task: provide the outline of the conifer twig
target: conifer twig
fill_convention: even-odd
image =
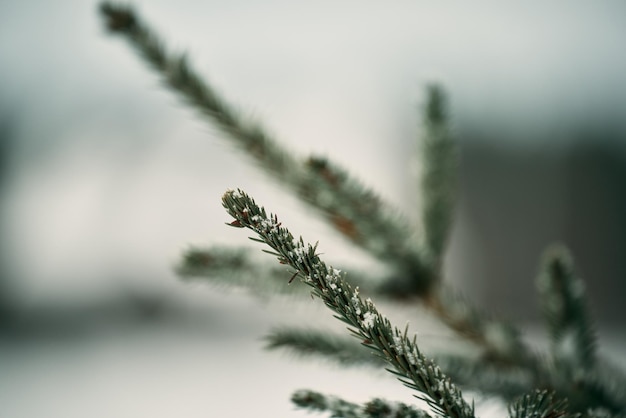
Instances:
[[[564,245],[553,245],[544,253],[542,269],[537,278],[537,287],[540,298],[541,306],[550,336],[552,358],[555,364],[551,384],[561,393],[568,396],[572,405],[577,408],[585,406],[603,407],[614,413],[626,413],[626,378],[619,368],[607,366],[607,362],[599,358],[596,350],[597,340],[592,318],[587,306],[584,281],[576,275],[571,254]]]
[[[276,293],[289,294],[289,295],[306,294],[305,289],[299,286],[284,286],[284,278],[288,271],[287,266],[279,266],[262,261],[253,256],[248,248],[233,248],[219,245],[208,248],[192,247],[184,251],[180,261],[175,267],[175,273],[184,280],[205,280],[217,286],[225,288],[243,288],[251,291],[258,296],[270,296]],[[358,271],[358,275],[351,278],[353,286],[357,286],[369,295],[378,294],[383,297],[390,295],[380,292],[380,286],[375,278],[366,272]]]
[[[100,8],[110,31],[124,36],[143,59],[156,71],[160,74],[168,87],[177,93],[192,107],[202,115],[207,117],[234,140],[238,146],[247,151],[264,168],[276,176],[299,174],[298,162],[268,135],[259,124],[240,115],[234,106],[229,103],[210,85],[206,83],[191,67],[185,54],[174,54],[167,51],[161,39],[134,11],[131,7],[110,2],[102,2]]]
[[[532,389],[535,383],[533,376],[527,369],[517,366],[507,366],[471,356],[436,354],[434,360],[444,372],[460,386],[486,394],[495,395],[510,400]],[[373,356],[352,340],[323,331],[285,327],[271,331],[265,338],[267,349],[283,349],[300,356],[314,356],[333,361],[342,366],[371,366],[377,368],[387,363],[383,358]]]
[[[442,88],[436,85],[430,85],[427,90],[427,101],[424,116],[425,133],[421,139],[422,158],[421,195],[423,200],[422,211],[422,218],[424,257],[432,270],[440,272],[444,253],[451,227],[453,215],[456,186],[456,177],[458,161],[456,141],[452,137],[449,126],[447,100]]]
[[[385,360],[373,355],[352,339],[332,334],[327,331],[320,331],[312,329],[304,329],[298,328],[285,327],[273,330],[264,338],[267,341],[266,348],[271,349],[285,349],[295,354],[302,356],[316,356],[332,360],[344,366],[353,365],[362,365],[366,364],[380,366],[386,364]]]
[[[407,329],[403,332],[392,326],[388,319],[381,314],[370,299],[364,300],[359,296],[358,289],[354,289],[346,283],[339,271],[324,263],[317,253],[317,245],[304,244],[302,237],[297,242],[291,233],[282,226],[275,215],[267,215],[265,209],[258,206],[252,198],[240,190],[228,190],[222,198],[223,206],[235,220],[228,225],[235,227],[252,229],[259,237],[254,239],[266,244],[272,248],[271,253],[277,257],[279,262],[290,265],[295,271],[293,278],[300,276],[303,282],[312,287],[312,295],[319,297],[335,313],[335,317],[349,325],[350,332],[378,355],[383,357],[394,369],[387,369],[397,376],[401,382],[420,393],[419,398],[424,400],[438,414],[452,418],[469,418],[474,416],[474,408],[464,400],[460,391],[432,360],[426,358],[418,348],[415,337],[411,340],[407,335]]]
[[[216,246],[211,248],[190,248],[183,253],[182,259],[175,268],[177,275],[186,280],[209,280],[214,285],[226,288],[243,288],[251,291],[258,296],[270,296],[276,293],[305,293],[293,286],[284,287],[284,277],[287,272],[286,266],[277,266],[254,259],[248,249]]]
[[[346,401],[335,396],[330,396],[309,390],[298,390],[292,396],[292,402],[301,408],[307,409],[311,411],[330,412],[332,417],[355,418],[431,418],[427,413],[412,406],[397,402],[391,402],[378,398],[376,398],[362,405]]]
[[[349,177],[345,171],[323,159],[313,157],[304,163],[296,159],[268,135],[260,125],[252,122],[243,117],[190,67],[184,55],[176,56],[167,52],[158,36],[134,12],[131,7],[105,2],[101,6],[101,10],[107,21],[109,29],[126,37],[130,43],[151,66],[162,75],[167,85],[181,96],[192,106],[218,126],[240,147],[253,157],[257,163],[276,178],[297,192],[298,196],[321,211],[335,228],[359,247],[363,248],[395,269],[393,279],[382,285],[379,290],[402,299],[416,294],[426,298],[427,305],[451,327],[465,336],[474,335],[473,340],[481,344],[490,341],[482,334],[483,328],[473,328],[479,316],[487,318],[472,307],[473,318],[459,318],[447,312],[450,307],[441,301],[446,298],[446,291],[432,292],[433,284],[438,281],[439,273],[429,268],[415,245],[407,222],[394,215],[378,196]],[[426,118],[436,132],[442,121],[440,114],[444,105],[437,94],[431,94],[432,98]],[[442,249],[446,222],[441,222],[437,233],[433,230],[431,234],[434,247]],[[444,208],[446,199],[438,198],[432,184],[431,207]],[[426,175],[435,182],[437,169],[434,162],[430,170],[433,175]],[[448,156],[450,152],[437,153],[433,154]],[[495,348],[487,344],[488,351]],[[449,166],[444,170],[450,175]],[[446,156],[442,161],[452,160]]]
[[[393,268],[392,278],[376,290],[399,297],[417,296],[451,328],[484,349],[480,360],[472,364],[466,359],[440,358],[444,368],[459,383],[508,396],[526,386],[554,389],[555,395],[539,390],[521,398],[510,407],[512,418],[557,418],[568,415],[566,402],[554,399],[569,397],[572,410],[581,411],[590,407],[585,416],[594,417],[626,413],[626,377],[602,360],[596,352],[595,332],[586,305],[583,282],[574,273],[570,255],[562,247],[549,252],[538,280],[538,287],[551,338],[552,358],[546,359],[534,353],[523,341],[518,330],[509,324],[492,319],[442,283],[442,261],[450,230],[453,209],[457,151],[449,128],[445,96],[438,86],[429,87],[425,116],[425,135],[422,145],[424,168],[422,179],[423,204],[422,219],[424,234],[421,246],[414,242],[407,222],[401,218],[372,191],[355,180],[344,170],[323,158],[297,159],[273,139],[259,123],[244,117],[190,66],[184,54],[171,54],[158,37],[129,7],[106,2],[100,6],[109,29],[126,37],[138,52],[189,105],[211,121],[270,174],[296,192],[300,198],[322,212],[331,225],[354,243]],[[473,417],[474,409],[462,397],[461,392],[433,361],[424,356],[413,339],[390,324],[369,299],[364,301],[339,272],[320,260],[315,247],[296,240],[278,221],[275,215],[269,215],[242,191],[229,191],[224,195],[223,205],[235,219],[230,226],[250,228],[260,236],[254,240],[268,244],[279,261],[295,270],[292,280],[298,275],[335,314],[336,318],[348,324],[350,332],[377,356],[373,358],[389,364],[392,372],[407,386],[420,392],[419,396],[438,414],[453,418]],[[269,290],[283,270],[263,268],[237,253],[190,250],[177,270],[182,277],[212,276],[214,280],[229,279],[229,283],[257,290]],[[354,345],[309,331],[283,330],[269,336],[270,347],[289,347],[301,353],[318,353],[344,363],[365,361]],[[339,409],[326,408],[338,416],[386,416],[387,401],[377,400],[362,406],[338,400]],[[307,392],[309,401],[325,399],[323,395]],[[488,374],[497,365],[506,367],[493,375]]]
[[[586,305],[584,283],[574,272],[573,262],[570,253],[564,246],[558,245],[548,249],[544,255],[542,272],[537,279],[537,286],[540,297],[542,309],[550,333],[553,355],[562,367],[567,367],[571,373],[576,369],[581,371],[590,369],[595,365],[596,359],[595,349],[596,345],[595,331],[592,325],[592,320]]]

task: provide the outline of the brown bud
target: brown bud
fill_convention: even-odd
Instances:
[[[227,223],[227,225],[239,228],[244,228],[244,225],[238,220],[234,220],[233,222],[229,223]]]

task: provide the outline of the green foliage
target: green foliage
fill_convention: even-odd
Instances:
[[[542,308],[550,334],[552,346],[552,354],[561,367],[566,367],[573,371],[577,369],[589,369],[594,366],[596,359],[595,347],[596,341],[591,319],[586,306],[584,282],[575,275],[572,258],[567,249],[561,246],[554,246],[545,252],[543,269],[537,280],[537,286],[540,297]]]
[[[421,193],[423,197],[422,222],[424,238],[424,256],[436,271],[440,268],[452,222],[456,183],[457,146],[451,134],[448,121],[447,108],[447,102],[444,91],[437,85],[430,85],[427,90],[429,99],[426,106],[424,119],[425,131],[421,141],[423,170],[421,185]]]
[[[266,338],[268,348],[283,348],[304,356],[319,355],[344,365],[365,364],[375,367],[386,367],[437,415],[453,418],[474,417],[474,405],[463,397],[461,387],[501,398],[509,403],[509,414],[511,418],[610,417],[626,415],[626,377],[597,353],[593,322],[586,306],[583,281],[574,273],[571,255],[561,246],[548,251],[536,283],[551,342],[548,353],[539,352],[524,341],[522,333],[513,325],[485,313],[443,280],[442,263],[453,219],[458,150],[450,125],[447,98],[440,86],[428,86],[423,114],[423,131],[420,139],[422,162],[422,233],[418,243],[408,222],[376,194],[331,161],[320,157],[297,158],[273,139],[259,123],[245,118],[193,70],[185,56],[169,53],[155,32],[128,7],[105,2],[100,7],[109,30],[126,38],[143,59],[163,77],[164,83],[256,162],[258,166],[314,208],[345,238],[387,265],[391,273],[384,281],[353,269],[349,281],[341,271],[325,263],[317,252],[317,245],[305,244],[242,190],[228,190],[223,197],[223,206],[234,219],[229,225],[254,231],[253,239],[270,247],[264,251],[279,259],[280,267],[269,266],[252,258],[248,252],[220,247],[187,250],[176,270],[184,278],[205,278],[216,284],[249,288],[256,294],[270,295],[298,287],[285,285],[299,277],[338,319],[347,324],[352,340],[318,330],[291,328],[276,329]],[[372,297],[384,297],[405,303],[417,301],[477,350],[469,355],[438,353],[433,360],[423,354],[414,337],[392,325],[369,298],[362,299],[359,288]],[[307,390],[294,393],[292,401],[301,408],[326,412],[335,417],[428,417],[427,413],[410,406],[379,399],[360,405]]]

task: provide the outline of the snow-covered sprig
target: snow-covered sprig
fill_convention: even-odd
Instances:
[[[330,396],[317,392],[309,390],[298,390],[292,396],[292,402],[299,407],[310,411],[327,412],[332,413],[331,417],[342,418],[430,418],[429,414],[412,406],[397,402],[392,402],[376,398],[362,405],[346,401],[335,396]]]
[[[555,245],[547,250],[544,257],[542,270],[537,279],[537,288],[539,293],[543,313],[547,323],[551,338],[553,355],[561,367],[565,367],[573,372],[575,368],[580,371],[587,370],[593,367],[596,361],[596,338],[591,317],[586,305],[584,281],[575,274],[571,255],[563,245]]]
[[[268,244],[273,250],[267,252],[276,256],[281,263],[290,265],[296,271],[293,277],[300,276],[303,282],[312,287],[312,294],[318,297],[335,313],[335,317],[349,325],[350,332],[378,355],[383,357],[394,369],[387,369],[396,375],[407,386],[420,392],[419,398],[424,399],[437,414],[453,418],[468,418],[474,416],[474,408],[464,400],[460,391],[432,360],[426,358],[419,350],[415,338],[411,339],[407,336],[407,329],[403,332],[392,326],[389,320],[379,312],[370,299],[363,300],[356,289],[352,288],[345,280],[340,271],[324,263],[317,253],[317,245],[305,244],[302,239],[295,240],[293,236],[278,220],[276,215],[268,215],[263,207],[258,206],[253,199],[241,190],[229,190],[223,195],[222,202],[224,207],[235,220],[228,225],[249,228],[259,236],[251,239]]]

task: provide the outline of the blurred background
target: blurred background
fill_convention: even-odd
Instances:
[[[313,214],[257,170],[247,159],[170,93],[121,40],[105,33],[94,1],[0,1],[0,401],[0,417],[108,417],[305,416],[287,401],[292,390],[303,387],[339,394],[356,401],[378,396],[411,401],[410,393],[391,379],[357,370],[345,372],[263,351],[261,337],[274,325],[323,315],[311,302],[305,307],[283,300],[260,301],[240,292],[225,293],[210,286],[182,283],[172,271],[182,251],[192,244],[248,244],[245,233],[225,227],[220,198],[225,189],[242,187],[308,241],[320,240],[324,254],[361,265],[372,263],[313,218]],[[616,0],[505,3],[483,0],[468,4],[428,1],[370,2],[204,1],[136,2],[138,9],[176,50],[187,51],[195,67],[240,108],[261,120],[289,148],[303,156],[314,153],[328,156],[345,167],[417,222],[419,208],[416,154],[425,84],[439,81],[448,91],[461,152],[459,207],[446,265],[447,277],[484,307],[532,327],[537,319],[533,282],[543,248],[558,240],[571,247],[599,323],[601,347],[619,362],[625,364],[626,226],[626,4]],[[412,328],[420,330],[420,318],[411,318]]]

